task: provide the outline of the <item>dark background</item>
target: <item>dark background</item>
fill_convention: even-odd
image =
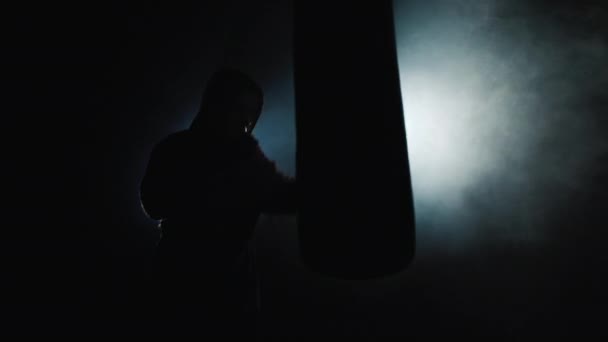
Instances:
[[[295,220],[289,217],[262,217],[256,237],[262,280],[264,333],[275,335],[337,334],[396,335],[496,335],[510,337],[534,334],[605,334],[605,263],[607,163],[606,118],[608,79],[605,69],[608,9],[599,2],[460,1],[394,2],[417,219],[418,253],[413,266],[398,275],[373,281],[353,282],[318,277],[302,266],[298,255]],[[140,309],[154,300],[155,287],[143,277],[158,235],[154,222],[147,219],[139,206],[137,190],[151,147],[166,134],[186,127],[195,112],[205,80],[222,61],[249,71],[266,89],[266,107],[255,133],[267,153],[289,174],[295,174],[290,1],[232,1],[191,5],[66,4],[9,6],[3,13],[3,154],[4,196],[0,299],[2,333],[33,334],[76,334],[153,333]],[[408,95],[420,90],[413,75],[433,76],[432,70],[446,70],[446,78],[438,77],[430,93],[446,95],[444,79],[459,85],[450,89],[497,90],[471,98],[478,107],[449,116],[436,116],[429,127],[412,109],[408,114]],[[456,132],[447,145],[461,147],[444,155],[438,149],[424,150],[446,132]],[[438,113],[456,113],[452,101],[440,96],[430,103],[448,103]],[[467,70],[459,60],[471,61]],[[424,160],[428,153],[438,158]]]

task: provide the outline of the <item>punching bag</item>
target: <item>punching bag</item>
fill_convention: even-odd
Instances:
[[[296,113],[296,171],[299,193],[298,231],[301,256],[305,264],[312,270],[330,276],[348,279],[366,279],[390,275],[405,269],[414,256],[415,240],[415,220],[397,58],[392,5],[391,0],[346,1],[296,0],[294,8],[294,78]]]

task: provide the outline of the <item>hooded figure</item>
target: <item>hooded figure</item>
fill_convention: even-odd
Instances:
[[[156,145],[151,154],[140,192],[142,207],[148,216],[160,221],[162,236],[157,248],[158,283],[154,284],[160,291],[160,322],[172,333],[250,333],[258,307],[258,293],[251,238],[258,218],[262,212],[282,214],[295,212],[294,180],[284,176],[264,154],[251,133],[260,115],[263,103],[263,92],[255,82],[242,72],[230,69],[221,69],[211,77],[204,92],[200,110],[189,129],[172,134]]]

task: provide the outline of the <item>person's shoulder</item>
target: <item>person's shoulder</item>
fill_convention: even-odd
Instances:
[[[259,142],[253,135],[249,134],[245,134],[243,140],[244,138],[245,144],[246,144],[253,148],[258,149],[260,148],[259,143]]]
[[[189,130],[182,130],[180,131],[174,132],[166,136],[161,142],[161,143],[168,144],[177,144],[186,142],[192,139],[192,132]]]
[[[163,145],[167,146],[174,145],[179,145],[189,143],[193,139],[193,135],[191,131],[189,130],[182,130],[180,131],[174,132],[168,135],[163,139],[160,141],[159,145]]]
[[[243,145],[245,149],[247,152],[247,154],[255,158],[265,158],[265,155],[260,145],[258,140],[252,135],[248,134],[246,134],[243,139]]]
[[[177,149],[181,149],[185,145],[191,140],[190,133],[188,130],[181,130],[183,131],[174,132],[168,135],[162,139],[156,144],[153,151],[157,154],[171,153],[172,150]]]
[[[247,139],[247,142],[250,153],[250,156],[255,160],[259,162],[266,163],[274,165],[275,163],[269,159],[256,138],[254,136],[250,135],[249,135]]]

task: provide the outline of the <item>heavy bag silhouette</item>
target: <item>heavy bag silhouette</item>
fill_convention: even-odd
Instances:
[[[392,0],[356,1],[296,0],[294,11],[294,75],[297,133],[297,146],[296,157],[299,198],[298,226],[301,255],[305,264],[316,272],[345,279],[364,279],[391,275],[407,267],[415,253],[415,220],[395,41]]]

